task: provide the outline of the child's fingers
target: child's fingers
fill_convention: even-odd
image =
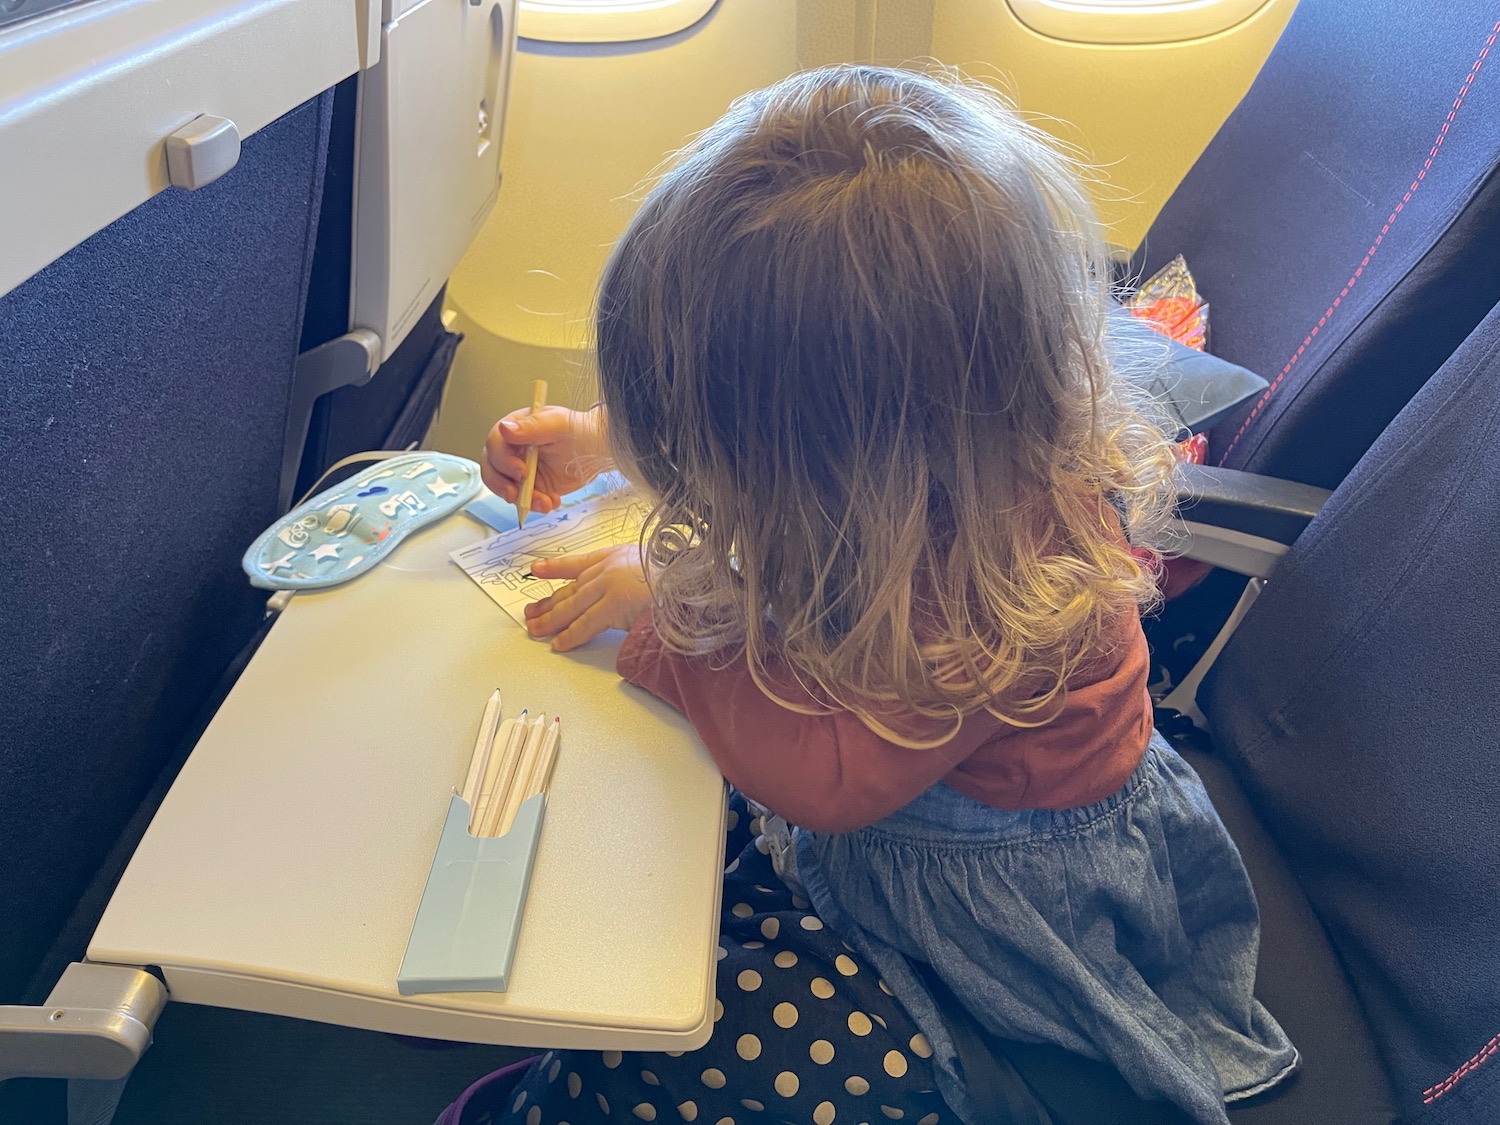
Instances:
[[[523,608],[523,615],[529,620],[538,617],[547,612],[561,599],[569,595],[571,587],[565,587],[556,593],[534,602],[527,603]]]
[[[569,582],[546,597],[530,603],[523,607],[523,614],[527,619],[527,627],[534,635],[543,636],[555,630],[547,627],[547,623],[539,620],[577,594],[579,586],[577,582]]]
[[[515,445],[508,440],[501,424],[497,423],[487,435],[481,467],[482,477],[492,492],[514,503],[526,474],[525,447]],[[538,489],[534,494],[533,510],[549,511],[560,505],[560,497],[545,485],[540,478],[545,474],[539,472]],[[537,507],[537,500],[544,498],[548,506],[544,508]]]
[[[574,581],[569,583],[551,596],[549,607],[528,621],[528,628],[535,636],[546,636],[557,632],[569,624],[578,616],[608,594],[608,584],[599,580],[603,567],[594,566],[586,570]]]
[[[561,498],[553,494],[536,490],[533,494],[531,508],[532,513],[545,515],[555,510],[561,506]]]
[[[551,646],[554,651],[565,652],[584,644],[609,628],[608,614],[604,607],[594,604],[578,616],[575,620],[552,639]]]
[[[490,431],[486,438],[484,450],[486,460],[495,470],[503,475],[515,479],[525,474],[524,447],[518,447],[511,442],[498,422]]]
[[[517,481],[498,474],[488,464],[481,464],[480,468],[482,481],[488,490],[513,505],[519,501],[520,485]],[[561,506],[561,499],[557,495],[537,490],[533,492],[531,513],[543,515],[548,514]]]
[[[487,463],[481,463],[480,468],[482,481],[487,489],[494,494],[511,503],[515,503],[519,496],[519,485],[509,478],[502,475],[494,469]]]
[[[585,572],[600,564],[614,552],[617,548],[607,547],[584,554],[555,558],[538,558],[532,564],[531,571],[537,578],[558,579],[578,579],[585,576]]]
[[[527,626],[533,636],[549,636],[565,630],[603,598],[607,591],[603,583],[590,583],[580,582],[572,585],[572,593],[564,598],[555,598],[551,607],[544,613],[528,621]]]
[[[552,444],[572,437],[572,412],[564,407],[550,406],[535,412],[525,409],[513,412],[496,423],[495,430],[499,432],[503,440],[517,446]]]
[[[554,633],[556,629],[551,627],[550,614],[560,603],[554,602],[553,606],[534,615],[527,612],[526,630],[531,637],[538,639],[546,638]]]
[[[523,614],[528,620],[528,628],[532,628],[532,623],[557,607],[579,595],[580,591],[588,591],[587,603],[598,600],[606,591],[605,585],[597,580],[603,572],[603,566],[596,563],[588,566],[572,581],[568,582],[547,597],[528,604],[523,608]],[[538,635],[546,635],[561,626],[553,622],[542,622],[532,631]],[[565,561],[587,563],[592,556],[573,556]],[[532,570],[536,576],[537,569],[534,563]],[[539,562],[556,560],[537,560]]]

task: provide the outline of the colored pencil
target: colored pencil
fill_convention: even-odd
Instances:
[[[517,509],[518,527],[523,528],[531,508],[538,463],[538,447],[534,445],[527,447],[525,459],[526,470],[516,505]],[[535,414],[544,407],[547,391],[547,381],[537,379],[534,383],[531,413]]]
[[[560,716],[554,719],[546,734],[539,757],[527,786],[524,800],[539,794],[546,794],[555,766],[560,743],[561,723]]]
[[[480,725],[467,775],[460,795],[472,808],[477,800],[488,757],[501,721],[502,705],[501,693],[497,688],[489,698]]]
[[[510,828],[526,794],[526,790],[546,733],[545,715],[541,715],[530,727],[515,770],[511,775],[503,795],[497,791],[495,800],[489,809],[481,835],[504,835]]]
[[[492,807],[503,802],[504,786],[513,773],[530,726],[527,717],[527,711],[523,710],[517,718],[502,725],[497,736],[496,749],[492,749],[482,784],[479,801],[471,810],[469,833],[475,836],[483,836],[483,826]]]

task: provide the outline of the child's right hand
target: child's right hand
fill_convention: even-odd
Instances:
[[[563,496],[582,487],[610,466],[605,437],[603,408],[577,412],[560,406],[547,406],[534,414],[528,409],[516,410],[495,424],[487,438],[481,472],[483,481],[491,492],[515,504],[525,477],[526,447],[538,446],[538,466],[531,511],[543,515],[559,507]]]

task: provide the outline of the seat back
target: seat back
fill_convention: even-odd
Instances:
[[[262,621],[265,595],[249,588],[238,562],[248,542],[276,517],[283,432],[298,345],[329,134],[331,96],[324,94],[246,138],[237,167],[197,192],[164,191],[0,299],[0,441],[8,484],[0,575],[5,657],[0,672],[0,1001],[38,998],[53,981],[25,985],[159,771],[192,729],[195,713]]]
[[[341,85],[335,97],[335,149],[331,152],[325,226],[314,261],[315,283],[302,345],[307,353],[349,333],[360,337],[356,368],[340,362],[331,373],[310,362],[289,427],[284,502],[303,492],[337,459],[370,448],[402,448],[421,440],[436,413],[459,337],[446,331],[441,319],[444,285],[497,202],[510,81],[516,50],[517,0],[471,0],[469,4],[387,5],[379,64]]]
[[[1176,254],[1183,253],[1210,306],[1212,351],[1269,379],[1270,387],[1214,427],[1208,438],[1212,462],[1334,488],[1395,415],[1500,298],[1500,59],[1493,58],[1500,29],[1500,4],[1487,0],[1421,4],[1402,0],[1302,0],[1249,92],[1179,186],[1149,231],[1133,266],[1148,275]]]
[[[331,464],[351,454],[374,449],[400,449],[422,440],[435,417],[461,336],[447,331],[442,319],[445,271],[455,263],[453,228],[483,222],[488,205],[477,216],[460,205],[465,195],[460,190],[448,203],[427,271],[408,272],[400,284],[414,286],[412,301],[426,301],[394,347],[384,351],[379,368],[367,382],[340,386],[299,407],[307,412],[289,420],[284,503],[288,506],[316,483]],[[351,280],[355,279],[360,112],[360,87],[363,77],[355,75],[334,89],[333,124],[301,348],[307,354],[359,325]],[[418,146],[406,159],[419,168],[440,164],[444,172],[432,182],[448,185],[467,178],[474,148],[466,140],[461,154]],[[502,109],[494,125],[503,128],[512,35],[498,41],[506,60],[501,68],[472,76],[498,86],[487,95],[483,86],[460,99],[464,110],[481,98]],[[458,18],[459,39],[450,48],[461,52],[466,19],[462,10],[441,18]],[[431,298],[424,297],[435,281],[438,288]],[[502,0],[500,11],[508,8],[510,0]],[[366,246],[365,255],[381,253]],[[489,159],[498,159],[498,144]],[[374,234],[367,223],[363,234]]]
[[[368,383],[334,389],[311,402],[304,447],[290,451],[300,465],[289,501],[306,493],[333,463],[351,454],[378,449],[401,449],[424,438],[439,404],[460,336],[445,329],[441,315],[445,290],[440,291]],[[351,326],[351,277],[353,257],[358,75],[335,88],[333,116],[323,195],[300,347],[304,354],[344,334]]]
[[[1500,988],[1499,932],[1500,700],[1500,566],[1500,314],[1498,307],[1398,416],[1298,539],[1222,654],[1198,695],[1220,749],[1296,874],[1341,957],[1391,1075],[1403,1120],[1482,1124],[1500,1118]]]

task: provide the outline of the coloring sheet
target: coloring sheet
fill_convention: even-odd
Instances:
[[[636,541],[650,507],[632,490],[624,488],[564,507],[545,516],[532,516],[524,529],[507,531],[451,554],[452,559],[519,624],[524,625],[524,605],[545,598],[567,583],[533,578],[530,565],[536,559],[580,554]]]

